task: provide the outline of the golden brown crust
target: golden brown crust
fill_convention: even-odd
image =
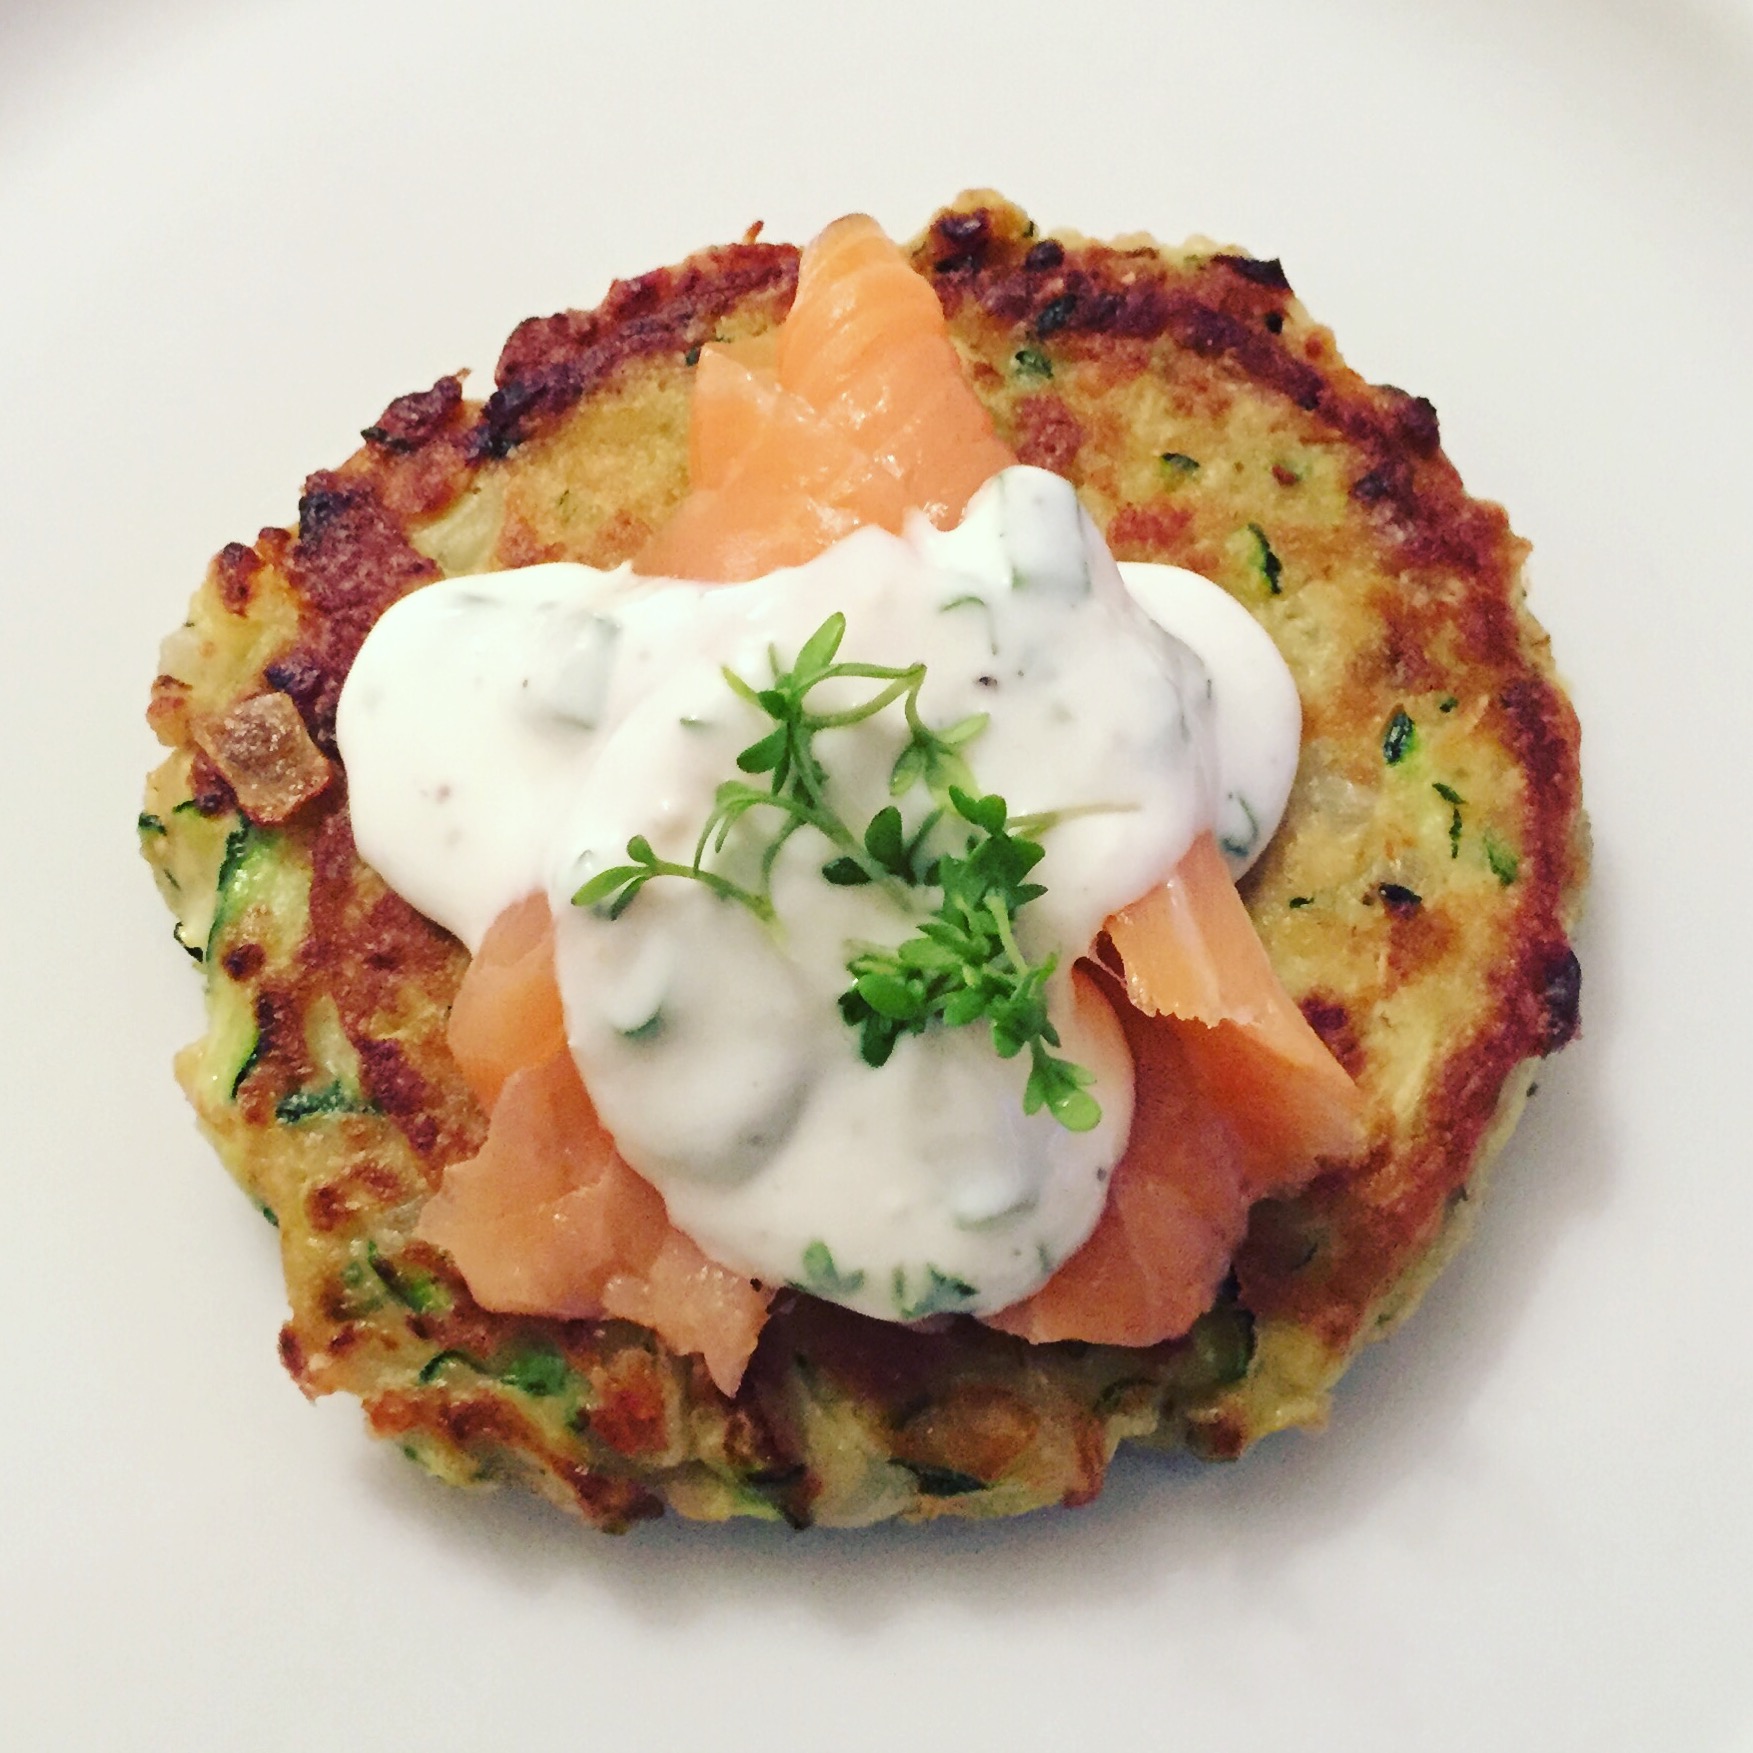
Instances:
[[[1305,697],[1305,750],[1290,816],[1247,888],[1250,908],[1282,977],[1370,1099],[1373,1144],[1359,1164],[1333,1166],[1301,1197],[1259,1207],[1223,1304],[1184,1341],[1144,1351],[1025,1344],[964,1321],[921,1334],[783,1293],[741,1395],[727,1403],[699,1367],[628,1324],[517,1320],[480,1311],[443,1255],[408,1240],[420,1203],[446,1164],[476,1149],[483,1122],[442,1041],[463,952],[362,867],[351,843],[343,774],[279,811],[258,809],[199,732],[256,698],[286,700],[326,770],[340,685],[366,631],[393,600],[438,575],[558,556],[611,564],[633,552],[684,490],[688,368],[704,340],[771,327],[790,304],[797,252],[749,241],[615,287],[599,309],[526,322],[506,343],[493,396],[476,407],[451,377],[390,404],[346,464],[307,481],[297,528],[222,549],[155,686],[150,721],[172,754],[153,782],[141,833],[188,945],[206,958],[212,1028],[179,1069],[232,1171],[279,1219],[292,1305],[281,1354],[306,1392],[358,1392],[372,1424],[449,1479],[515,1475],[608,1528],[670,1503],[685,1513],[856,1522],[888,1515],[1001,1514],[1094,1495],[1117,1442],[1139,1436],[1232,1456],[1273,1427],[1318,1419],[1347,1356],[1411,1295],[1529,1062],[1575,1032],[1578,976],[1568,942],[1585,864],[1574,719],[1519,592],[1523,548],[1498,508],[1468,499],[1442,449],[1429,403],[1358,379],[1296,300],[1280,267],[1231,252],[1041,238],[1013,206],[977,195],[938,216],[912,255],[939,294],[972,382],[1021,456],[1071,476],[1121,558],[1166,559],[1212,575],[1258,615],[1285,651]]]

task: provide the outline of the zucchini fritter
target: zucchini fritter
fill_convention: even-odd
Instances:
[[[1280,977],[1369,1098],[1371,1147],[1291,1199],[1260,1204],[1220,1301],[1183,1340],[1138,1351],[1078,1344],[1033,1347],[963,1319],[913,1331],[783,1292],[736,1400],[640,1327],[495,1315],[478,1307],[445,1256],[409,1236],[445,1165],[478,1149],[485,1120],[451,1063],[443,1028],[466,954],[386,888],[355,854],[332,727],[339,688],[366,632],[390,602],[433,578],[559,558],[612,566],[638,549],[685,488],[689,371],[702,343],[770,328],[789,308],[797,251],[750,240],[616,286],[598,310],[524,322],[508,340],[487,402],[468,402],[456,377],[392,402],[351,459],[306,481],[297,526],[223,549],[166,650],[148,716],[171,753],[149,782],[141,842],[208,988],[209,1031],[178,1058],[178,1074],[226,1165],[279,1229],[291,1306],[280,1353],[306,1393],[358,1393],[372,1429],[456,1483],[516,1477],[606,1529],[661,1511],[846,1525],[899,1516],[999,1516],[1094,1497],[1117,1444],[1129,1438],[1231,1458],[1271,1430],[1320,1422],[1347,1360],[1409,1309],[1473,1212],[1481,1170],[1516,1118],[1533,1065],[1576,1032],[1579,974],[1569,942],[1587,865],[1574,718],[1521,594],[1523,548],[1499,508],[1469,499],[1442,452],[1430,403],[1357,378],[1295,298],[1278,264],[1219,249],[1045,237],[999,197],[974,194],[937,216],[911,255],[940,298],[973,385],[1020,458],[1071,477],[1119,558],[1169,561],[1212,576],[1258,616],[1282,648],[1303,694],[1304,743],[1289,815],[1244,893]]]

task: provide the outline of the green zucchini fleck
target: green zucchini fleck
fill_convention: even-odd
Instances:
[[[1451,806],[1451,815],[1448,833],[1451,847],[1451,859],[1458,858],[1463,829],[1462,805],[1465,801],[1455,789],[1442,782],[1434,782],[1432,789]]]
[[[431,1385],[450,1365],[459,1365],[536,1398],[550,1398],[561,1394],[579,1381],[560,1353],[545,1347],[533,1346],[490,1366],[462,1349],[447,1349],[434,1354],[419,1371],[417,1379],[422,1385]]]
[[[563,1393],[574,1377],[565,1360],[557,1351],[536,1347],[516,1355],[501,1365],[496,1373],[503,1383],[535,1398],[547,1398]]]
[[[383,1259],[375,1242],[367,1242],[366,1259],[373,1273],[395,1299],[416,1314],[448,1312],[452,1305],[452,1298],[447,1288],[431,1274],[419,1268],[399,1265]]]
[[[1489,867],[1502,886],[1508,887],[1516,881],[1519,871],[1519,860],[1515,852],[1504,844],[1488,831],[1484,837],[1484,850]]]
[[[1281,594],[1282,562],[1273,549],[1265,532],[1258,523],[1249,523],[1247,527],[1257,546],[1255,564],[1266,584],[1268,593],[1275,596]]]
[[[338,1078],[325,1085],[290,1092],[278,1100],[275,1109],[275,1118],[282,1123],[295,1124],[317,1117],[340,1114],[360,1114],[377,1112],[375,1105],[368,1101],[358,1089]]]
[[[1390,765],[1399,764],[1416,746],[1416,728],[1414,722],[1404,709],[1397,706],[1385,725],[1381,746],[1385,762]]]
[[[417,1380],[422,1385],[431,1385],[443,1372],[446,1367],[452,1364],[460,1364],[483,1374],[488,1373],[468,1354],[458,1349],[446,1349],[433,1355],[418,1373]]]
[[[1189,455],[1175,451],[1160,453],[1159,460],[1164,466],[1166,472],[1172,479],[1184,479],[1198,472],[1201,466],[1198,460]]]
[[[965,1495],[986,1489],[986,1482],[975,1476],[952,1468],[902,1461],[897,1463],[912,1475],[922,1496],[939,1498]]]
[[[1255,1345],[1255,1325],[1252,1313],[1238,1304],[1221,1304],[1199,1318],[1188,1336],[1199,1365],[1214,1386],[1231,1386],[1246,1376],[1254,1355]]]
[[[1054,373],[1052,361],[1045,353],[1036,348],[1026,347],[1015,353],[1013,362],[1018,376],[1050,379]]]

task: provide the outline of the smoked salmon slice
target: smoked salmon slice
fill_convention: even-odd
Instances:
[[[495,919],[477,955],[473,958],[453,1002],[447,1029],[447,1042],[466,1082],[483,1106],[491,1113],[509,1076],[518,1069],[539,1065],[566,1047],[563,1013],[554,974],[552,921],[545,898],[533,893]]]
[[[741,581],[806,560],[863,524],[876,524],[898,534],[907,509],[920,508],[941,528],[955,523],[978,486],[1016,459],[994,434],[990,417],[968,387],[936,297],[872,220],[854,215],[829,227],[804,253],[793,307],[775,336],[701,349],[690,417],[690,493],[633,562],[637,572],[715,582]]]
[[[1196,1079],[1186,1028],[1140,1012],[1109,984],[1106,988],[1134,1058],[1134,1110],[1126,1151],[1113,1171],[1103,1213],[1089,1239],[1030,1297],[986,1319],[989,1324],[1037,1343],[1072,1338],[1143,1347],[1185,1332],[1211,1304],[1245,1228],[1250,1183],[1257,1175],[1256,1152]]]
[[[763,1324],[770,1293],[708,1258],[669,1221],[661,1195],[625,1163],[600,1123],[566,1044],[554,967],[552,918],[539,894],[514,905],[496,920],[462,980],[452,1013],[451,1044],[467,1079],[490,1108],[488,1135],[478,1156],[447,1167],[441,1187],[423,1209],[416,1234],[451,1254],[477,1302],[494,1311],[592,1319],[610,1315],[652,1328],[679,1354],[700,1354],[719,1389],[734,1396]]]
[[[1105,932],[1123,968],[1123,988],[1110,987],[1134,1058],[1135,1108],[1126,1151],[1115,1169],[1103,1213],[1087,1242],[1031,1297],[989,1318],[989,1323],[1035,1342],[1069,1339],[1138,1346],[1178,1337],[1212,1303],[1257,1200],[1302,1186],[1321,1159],[1349,1158],[1363,1144],[1361,1095],[1278,981],[1211,833],[1201,835],[1163,886],[1107,919]]]
[[[1134,1125],[1095,1231],[1037,1292],[988,1321],[1034,1342],[1070,1339],[1140,1346],[1179,1336],[1213,1301],[1257,1199],[1302,1185],[1320,1160],[1350,1157],[1362,1143],[1361,1097],[1276,978],[1211,835],[1202,836],[1163,886],[1109,918],[1104,929],[1118,967],[1097,975],[1135,1058]],[[776,334],[702,349],[693,390],[689,494],[634,562],[641,573],[727,583],[806,561],[866,522],[897,531],[910,507],[948,528],[980,485],[1014,460],[966,383],[935,296],[871,220],[856,216],[834,224],[804,253],[793,310]],[[623,1162],[597,1117],[565,1046],[546,901],[532,896],[496,921],[460,988],[452,1018],[452,1050],[491,1115],[487,1142],[477,1158],[452,1167],[421,1218],[419,1234],[451,1252],[477,1299],[489,1308],[592,1318],[609,1314],[654,1328],[676,1351],[701,1355],[719,1388],[734,1394],[765,1319],[770,1292],[713,1262],[669,1222],[660,1195]]]
[[[801,398],[780,387],[772,372],[719,349],[706,348],[697,366],[691,444],[691,491],[636,558],[634,569],[646,574],[718,582],[740,582],[807,561],[863,524],[877,524],[898,534],[909,503],[901,481]]]
[[[1163,886],[1109,918],[1105,931],[1122,966],[1128,1001],[1145,1015],[1174,1017],[1187,1025],[1198,1077],[1214,1101],[1231,1115],[1267,1157],[1348,1157],[1361,1147],[1362,1103],[1357,1087],[1295,1005],[1274,972],[1212,834],[1201,835]],[[1279,1189],[1260,1187],[1253,1198]]]

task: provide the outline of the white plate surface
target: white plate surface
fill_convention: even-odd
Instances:
[[[0,1745],[10,1748],[681,1747],[862,1750],[1192,1746],[1686,1753],[1753,1746],[1753,1439],[1748,879],[1753,459],[1753,9],[1745,0],[1062,4],[445,4],[78,4],[0,9],[0,566],[6,1156],[0,1218]],[[282,1300],[271,1235],[227,1186],[169,1081],[169,1053],[198,1029],[197,991],[132,843],[155,647],[218,544],[290,518],[303,472],[341,457],[388,398],[464,363],[486,372],[509,326],[762,219],[783,238],[862,206],[904,234],[962,185],[997,185],[1051,226],[1212,234],[1276,255],[1359,369],[1433,397],[1451,455],[1536,543],[1535,598],[1579,703],[1599,858],[1583,950],[1587,1038],[1549,1068],[1473,1245],[1410,1326],[1353,1372],[1327,1435],[1276,1439],[1231,1469],[1130,1461],[1096,1508],[1010,1526],[823,1535],[665,1525],[610,1542],[520,1499],[451,1495],[364,1438],[352,1404],[304,1405],[273,1358]]]

